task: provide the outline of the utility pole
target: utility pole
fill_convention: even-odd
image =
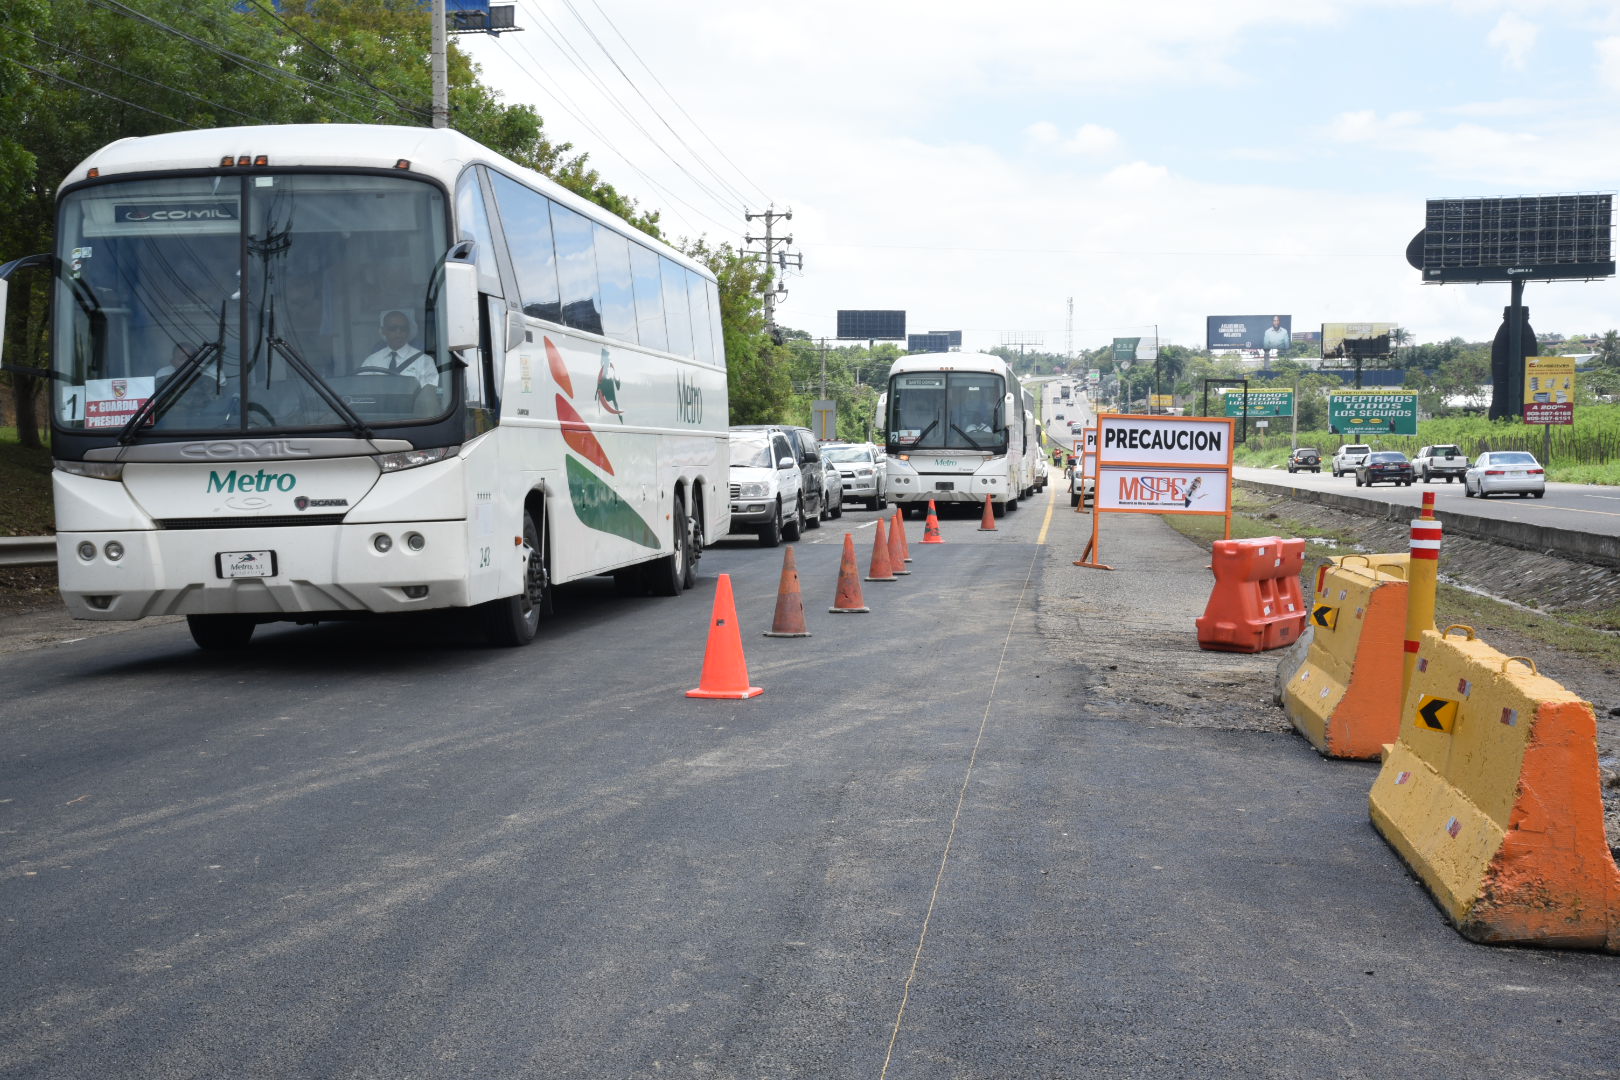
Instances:
[[[777,221],[792,220],[791,208],[781,213],[775,212],[773,206],[760,213],[745,212],[745,219],[750,222],[761,218],[765,223],[764,236],[745,235],[745,244],[761,243],[763,247],[759,249],[744,249],[743,254],[758,256],[764,262],[767,273],[771,273],[773,263],[779,272],[774,287],[766,289],[764,296],[767,328],[775,328],[774,309],[778,300],[786,297],[788,291],[780,282],[789,266],[802,270],[802,255],[777,250],[778,247],[785,248],[793,243],[793,236],[778,237],[772,232]]]
[[[432,0],[431,11],[432,24],[431,47],[431,64],[432,92],[431,126],[436,129],[448,128],[449,116],[447,58],[446,0]]]
[[[1074,300],[1071,295],[1067,300],[1067,310],[1065,352],[1066,366],[1072,366],[1073,358]]]

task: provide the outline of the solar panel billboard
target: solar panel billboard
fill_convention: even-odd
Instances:
[[[1616,270],[1612,241],[1614,213],[1612,193],[1490,198],[1456,198],[1427,200],[1425,226],[1408,248],[1408,258],[1430,283],[1612,277]]]
[[[839,309],[837,313],[837,338],[860,340],[905,340],[907,336],[906,329],[906,312],[902,310],[853,310]]]

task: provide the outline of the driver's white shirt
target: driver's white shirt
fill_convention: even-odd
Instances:
[[[395,367],[395,357],[406,362],[398,366],[397,374],[414,376],[424,386],[437,385],[438,373],[430,358],[408,342],[401,350],[394,350],[385,346],[366,357],[362,363],[362,367],[388,370]]]

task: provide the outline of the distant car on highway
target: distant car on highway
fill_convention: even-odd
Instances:
[[[1336,478],[1348,473],[1354,472],[1368,455],[1372,452],[1372,447],[1367,444],[1345,444],[1339,448],[1332,460],[1332,475]]]
[[[1465,497],[1484,496],[1496,494],[1514,494],[1543,498],[1545,494],[1545,472],[1532,453],[1521,451],[1494,451],[1480,454],[1464,475]]]
[[[1369,452],[1355,470],[1357,487],[1368,486],[1381,482],[1390,482],[1403,486],[1409,486],[1415,481],[1412,464],[1403,453],[1393,451]]]
[[[825,444],[823,444],[822,461],[824,476],[824,495],[822,509],[823,520],[831,520],[841,518],[843,513],[843,491],[841,475],[837,466],[825,453]]]
[[[1300,471],[1310,471],[1317,474],[1321,471],[1321,460],[1319,451],[1314,448],[1300,447],[1293,450],[1288,461],[1287,470],[1290,474]]]
[[[1433,477],[1444,476],[1449,484],[1463,477],[1469,465],[1468,459],[1455,444],[1438,444],[1422,447],[1413,461],[1414,471],[1423,482],[1429,483]]]

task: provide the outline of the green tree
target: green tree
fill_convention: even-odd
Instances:
[[[713,245],[702,237],[683,245],[684,252],[714,273],[718,281],[724,343],[727,359],[731,424],[784,423],[793,395],[790,367],[791,354],[788,346],[774,344],[766,323],[762,296],[770,278],[768,269],[727,244]]]

